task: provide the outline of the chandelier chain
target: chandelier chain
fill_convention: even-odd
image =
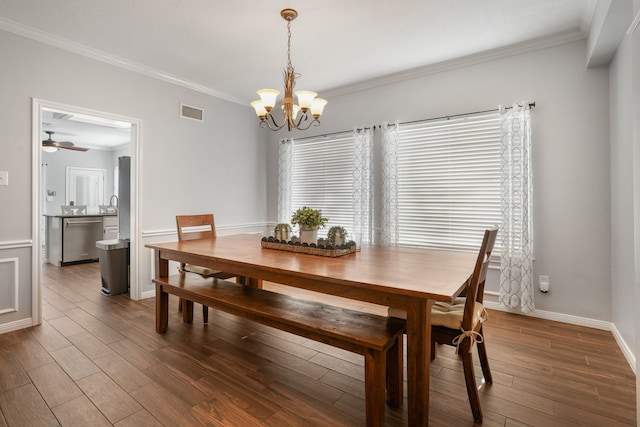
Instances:
[[[290,55],[291,47],[291,20],[287,20],[287,24],[288,38],[287,45],[288,69],[292,69],[293,67],[291,61],[291,53]]]

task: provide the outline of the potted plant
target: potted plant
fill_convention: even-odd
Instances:
[[[295,211],[291,219],[291,223],[294,225],[298,224],[300,229],[300,242],[309,244],[313,243],[317,243],[317,232],[319,228],[324,226],[329,219],[322,216],[321,210],[317,209],[314,209],[304,206]]]
[[[291,230],[292,232],[290,225],[285,223],[280,223],[275,226],[274,233],[274,238],[278,240],[283,240],[288,241],[290,240]]]
[[[335,246],[339,246],[345,243],[347,236],[347,232],[345,228],[341,226],[332,226],[328,231],[327,236],[327,240],[331,245]]]

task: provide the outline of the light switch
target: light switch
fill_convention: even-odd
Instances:
[[[0,186],[8,186],[8,171],[0,171]]]

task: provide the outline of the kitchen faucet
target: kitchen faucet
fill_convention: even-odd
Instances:
[[[114,195],[112,195],[110,199],[109,204],[111,206],[118,206],[119,200],[118,201],[118,196]],[[115,198],[115,205],[112,203],[114,198]]]

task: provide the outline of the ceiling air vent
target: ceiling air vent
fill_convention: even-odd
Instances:
[[[199,121],[203,121],[203,110],[199,108],[182,104],[180,104],[180,117]]]

